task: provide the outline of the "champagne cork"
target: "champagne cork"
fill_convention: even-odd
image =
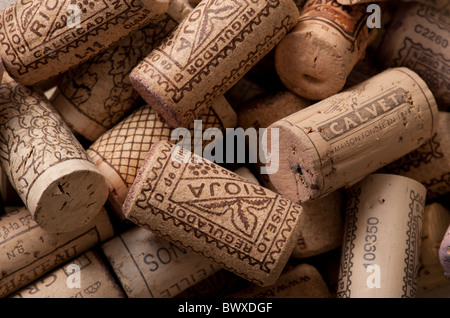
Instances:
[[[42,229],[32,218],[28,210],[22,208],[0,217],[0,262],[1,266],[0,285],[0,297],[4,297],[22,288],[43,276],[54,269],[104,241],[113,237],[113,229],[106,211],[104,209],[88,224],[74,231],[65,233],[50,233]]]
[[[347,298],[414,298],[416,293],[417,279],[419,268],[420,237],[422,232],[423,215],[426,191],[425,187],[416,181],[402,176],[383,174],[371,174],[348,190],[347,210],[344,240],[342,249],[337,296]]]
[[[178,140],[171,140],[173,128],[160,120],[156,113],[149,105],[145,105],[134,112],[129,116],[100,137],[96,142],[89,147],[87,154],[106,178],[109,186],[109,196],[108,200],[112,207],[112,211],[117,214],[118,219],[125,220],[121,208],[130,187],[140,167],[152,145],[159,140],[170,140],[174,143]],[[205,115],[201,116],[203,132],[209,128],[217,128],[222,130],[226,127],[236,127],[237,118],[235,113],[223,96],[215,101],[214,105]],[[195,126],[193,122],[189,127],[191,136],[194,140],[198,139],[194,131]],[[210,142],[206,140],[204,145]]]
[[[287,88],[299,95],[312,100],[321,100],[337,93],[343,88],[347,77],[356,63],[364,57],[366,48],[376,36],[376,29],[369,29],[365,23],[368,16],[365,5],[346,7],[341,6],[334,0],[323,1],[319,0],[309,0],[305,5],[296,26],[277,46],[275,56],[275,67],[280,78]]]
[[[330,298],[330,293],[326,284],[321,275],[314,266],[305,263],[296,266],[290,270],[282,273],[278,280],[271,286],[263,287],[255,285],[254,286],[250,286],[241,291],[230,296],[233,298]]]
[[[380,172],[399,174],[416,180],[426,186],[427,190],[427,199],[435,199],[450,192],[450,113],[446,112],[438,112],[438,130],[433,136],[420,147],[381,169]]]
[[[448,278],[450,278],[450,226],[449,226],[446,231],[442,240],[439,250],[439,256],[440,262],[444,271],[444,275]]]
[[[0,19],[5,22],[0,24],[0,53],[6,69],[12,77],[22,84],[27,85],[35,85],[64,72],[106,49],[132,31],[142,27],[167,11],[169,0],[133,1],[128,0],[110,1],[79,1],[75,2],[61,1],[44,5],[41,0],[32,1],[17,1],[0,11]],[[28,17],[24,22],[21,17]]]
[[[89,250],[67,264],[58,268],[46,276],[38,280],[27,286],[15,294],[10,298],[124,298],[125,296],[119,286],[115,281],[106,265],[95,250]]]
[[[10,80],[0,85],[0,113],[0,162],[11,183],[18,193],[35,220],[44,229],[51,232],[64,232],[71,231],[89,222],[100,210],[107,198],[108,188],[105,179],[92,162],[88,158],[83,148],[45,97],[29,88]]]
[[[295,25],[298,17],[298,10],[291,0],[257,1],[218,1],[204,0],[180,23],[179,27],[170,34],[165,41],[136,66],[130,75],[131,82],[147,103],[172,127],[186,127],[195,119],[200,117],[217,97],[221,96],[239,80],[253,66],[279,42],[284,35]]]
[[[153,145],[123,204],[123,212],[128,219],[140,226],[160,234],[169,240],[186,247],[206,257],[228,270],[258,285],[269,285],[275,282],[287,261],[298,238],[303,221],[302,208],[271,191],[246,180],[232,172],[170,143],[161,141]]]
[[[102,249],[113,269],[128,297],[133,298],[169,298],[174,296],[217,271],[219,267],[202,256],[186,250],[147,230],[136,226],[107,242],[102,244]]]
[[[432,290],[436,290],[450,284],[450,280],[446,279],[439,260],[439,249],[444,235],[450,222],[450,211],[440,204],[435,202],[431,204],[426,205],[423,217],[423,223],[421,236],[420,259],[421,265],[417,285],[417,292],[416,297],[420,297],[424,296]]]
[[[177,24],[170,16],[164,14],[157,21],[131,33],[109,49],[95,56],[88,61],[72,69],[64,74],[58,87],[58,91],[53,101],[53,105],[73,131],[90,141],[94,141],[104,133],[128,115],[141,101],[140,95],[134,90],[129,79],[129,74],[136,64],[147,55]]]
[[[379,49],[379,59],[383,62],[386,67],[393,67],[402,66],[407,67],[415,72],[425,81],[432,92],[436,100],[440,110],[447,110],[450,104],[450,17],[443,14],[436,9],[417,3],[407,3],[400,6],[395,15]]]
[[[356,86],[291,115],[273,124],[269,128],[279,128],[279,171],[268,176],[280,194],[291,200],[304,202],[321,197],[343,186],[350,186],[376,170],[416,149],[432,137],[436,131],[438,122],[438,110],[432,94],[419,76],[405,67],[387,70]]]
[[[320,199],[302,204],[304,215],[304,223],[299,240],[292,253],[291,257],[298,258],[305,258],[315,256],[332,250],[341,246],[342,242],[344,227],[342,208],[343,202],[343,194],[341,190],[337,190]]]

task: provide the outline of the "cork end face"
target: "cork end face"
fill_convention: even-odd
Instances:
[[[297,31],[286,35],[276,48],[275,55],[275,67],[280,79],[287,88],[298,95],[311,100],[321,100],[333,95],[340,91],[343,87],[345,83],[347,75],[345,62],[335,47],[318,36],[313,32]]]

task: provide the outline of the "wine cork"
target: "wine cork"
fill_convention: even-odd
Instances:
[[[347,77],[356,63],[364,57],[366,46],[376,37],[377,29],[369,29],[365,23],[368,16],[364,5],[345,7],[341,6],[334,0],[323,1],[319,0],[309,0],[305,5],[296,26],[276,47],[275,60],[276,71],[284,85],[293,92],[308,99],[315,100],[324,99],[339,92],[343,87]]]
[[[258,1],[247,2],[243,1],[223,2],[204,0],[190,13],[159,47],[155,48],[130,74],[130,79],[134,87],[141,95],[171,127],[186,127],[195,119],[199,118],[217,97],[221,96],[239,80],[254,65],[278,43],[281,39],[296,23],[298,16],[298,10],[292,0]]]
[[[433,136],[420,147],[388,165],[379,170],[386,173],[399,174],[416,180],[426,186],[427,190],[427,199],[435,199],[450,192],[450,113],[446,112],[438,112],[438,130]]]
[[[305,219],[299,240],[292,253],[291,257],[298,258],[305,258],[315,256],[332,250],[341,246],[344,229],[344,225],[342,209],[343,199],[343,194],[341,190],[337,190],[320,199],[302,204]]]
[[[347,298],[414,298],[416,293],[417,279],[419,268],[420,237],[422,226],[426,190],[424,186],[412,179],[401,176],[384,174],[371,174],[348,190],[347,210],[344,240],[342,250],[337,296]]]
[[[279,128],[279,171],[268,176],[280,194],[291,200],[304,202],[321,197],[343,186],[350,186],[376,170],[414,150],[431,138],[437,129],[438,111],[433,95],[419,76],[405,67],[387,70],[356,86],[291,115],[271,125],[270,129]]]
[[[41,228],[32,218],[28,210],[22,208],[0,217],[0,258],[1,269],[0,284],[0,297],[4,297],[19,290],[54,269],[104,241],[113,237],[113,229],[106,211],[104,209],[89,223],[74,231],[65,233],[50,233]]]
[[[444,275],[448,278],[450,278],[450,225],[447,229],[445,234],[440,245],[439,252],[439,256],[440,262],[444,271]]]
[[[407,3],[401,5],[395,14],[388,30],[379,49],[379,59],[383,62],[386,67],[391,67],[404,66],[416,72],[425,81],[432,92],[438,104],[439,110],[444,110],[448,109],[450,102],[450,17],[443,14],[436,9],[417,3]]]
[[[202,256],[186,250],[147,230],[136,226],[123,233],[107,242],[103,243],[101,247],[113,269],[128,297],[133,298],[169,298],[174,296],[217,271],[219,267]]]
[[[129,79],[129,74],[139,61],[145,57],[177,24],[169,15],[163,14],[157,21],[131,33],[109,49],[95,56],[88,61],[72,69],[64,74],[58,87],[58,91],[53,101],[53,105],[73,131],[90,141],[94,141],[104,133],[132,112],[132,111],[141,101],[140,95],[134,90]]]
[[[60,267],[44,277],[27,286],[18,292],[11,296],[11,298],[126,298],[123,292],[115,281],[106,265],[103,261],[98,253],[93,250],[89,250],[73,260],[68,264]]]
[[[51,232],[64,232],[71,231],[89,222],[100,210],[107,198],[108,188],[105,179],[93,163],[88,158],[83,148],[44,96],[26,87],[11,80],[0,85],[1,94],[0,99],[1,124],[0,129],[0,162],[11,183],[18,193],[35,220],[44,229]]]
[[[423,217],[423,223],[421,236],[420,259],[421,265],[418,278],[417,287],[417,292],[416,297],[420,297],[424,296],[432,290],[436,290],[450,284],[450,280],[447,280],[444,275],[439,259],[439,250],[442,239],[450,222],[450,211],[440,204],[436,202],[431,204],[426,205]]]
[[[287,261],[298,238],[303,221],[301,207],[260,186],[246,180],[230,171],[170,143],[161,141],[153,145],[130,190],[123,206],[123,212],[128,219],[140,226],[153,231],[208,258],[228,270],[258,285],[269,285],[275,282]]]
[[[87,149],[87,154],[106,178],[109,186],[109,195],[108,199],[113,211],[120,220],[125,220],[121,208],[130,187],[147,153],[155,142],[162,140],[169,140],[174,143],[179,141],[170,139],[174,129],[159,119],[156,113],[148,104],[138,109],[125,119],[104,134]],[[237,115],[222,96],[214,104],[207,114],[200,117],[203,133],[209,128],[217,128],[223,130],[227,127],[235,127],[237,122]],[[202,136],[198,137],[193,129],[200,128],[193,123],[188,128],[195,143],[196,138],[201,140]],[[203,138],[205,146],[210,141]]]
[[[116,1],[103,1],[79,2],[75,3],[63,1],[42,5],[40,0],[34,0],[30,2],[17,1],[0,11],[1,22],[0,27],[0,41],[1,47],[0,54],[8,73],[20,83],[26,85],[34,85],[66,71],[103,51],[132,31],[142,27],[167,11],[169,0],[135,1],[124,0]],[[28,17],[25,24],[21,19],[22,15]]]

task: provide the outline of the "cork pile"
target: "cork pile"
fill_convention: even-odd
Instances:
[[[33,298],[205,298],[210,297],[249,298],[380,298],[450,297],[450,2],[445,0],[392,1],[338,0],[257,0],[248,1],[176,0],[61,1],[52,3],[41,0],[0,1],[0,297]]]

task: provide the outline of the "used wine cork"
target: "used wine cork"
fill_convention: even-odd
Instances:
[[[271,286],[263,287],[255,285],[254,286],[250,286],[241,291],[228,297],[237,298],[330,298],[330,293],[326,284],[321,275],[314,266],[305,263],[296,266],[292,269],[282,273],[278,280]]]
[[[262,286],[273,284],[279,276],[291,253],[298,238],[303,221],[302,208],[271,191],[246,180],[230,171],[170,143],[161,141],[153,145],[130,190],[123,206],[123,212],[128,219],[140,226],[153,231],[182,246],[187,247],[213,261],[222,267],[250,281]]]
[[[57,234],[48,232],[41,228],[32,218],[28,210],[22,208],[0,217],[0,262],[1,266],[0,285],[0,297],[4,297],[19,290],[54,269],[104,241],[113,237],[113,229],[106,211],[103,208],[91,222],[76,230],[71,232]]]
[[[420,147],[388,165],[382,168],[380,172],[399,174],[416,180],[426,186],[427,190],[427,199],[435,199],[450,192],[450,113],[446,112],[439,112],[438,119],[438,130],[433,136]]]
[[[416,297],[423,297],[431,291],[439,289],[447,285],[450,285],[450,281],[445,278],[439,259],[439,249],[444,235],[450,222],[450,211],[440,204],[436,202],[426,205],[423,217],[423,223],[421,236],[420,259],[421,265],[418,278],[417,287],[417,292]]]
[[[299,240],[292,253],[291,257],[298,258],[305,258],[315,256],[332,250],[341,246],[344,230],[344,223],[342,209],[343,201],[343,194],[341,190],[337,190],[320,199],[302,204],[304,215],[304,223]]]
[[[128,115],[141,101],[140,95],[134,90],[129,79],[129,73],[139,63],[177,24],[169,15],[164,14],[157,21],[131,33],[109,49],[95,56],[88,61],[66,72],[62,78],[52,104],[72,130],[90,141],[94,141],[104,133]]]
[[[343,88],[347,77],[356,63],[364,57],[366,48],[376,36],[376,29],[369,29],[366,24],[367,14],[365,5],[346,7],[341,6],[334,0],[309,0],[305,5],[295,28],[288,34],[283,39],[276,47],[275,60],[276,71],[284,85],[293,92],[308,99],[315,100],[321,100],[337,93]]]
[[[291,0],[237,2],[204,0],[190,13],[159,47],[155,48],[130,74],[130,79],[134,87],[141,95],[171,127],[186,127],[195,119],[200,117],[217,97],[221,96],[239,80],[254,65],[278,43],[281,39],[296,23],[298,16],[298,9]]]
[[[450,278],[450,225],[447,229],[445,234],[440,245],[439,252],[439,256],[440,262],[444,271],[444,275],[448,278]]]
[[[416,181],[402,176],[383,174],[371,174],[348,190],[348,198],[344,240],[342,248],[337,297],[354,298],[414,298],[416,293],[417,279],[419,268],[420,237],[421,233],[426,192],[425,187]]]
[[[107,242],[103,243],[101,247],[113,269],[128,297],[133,298],[168,298],[173,297],[184,290],[219,270],[220,268],[202,256],[186,250],[147,230],[136,226],[123,233]]]
[[[96,165],[105,177],[109,186],[109,194],[108,201],[119,219],[124,220],[121,208],[129,189],[132,184],[145,157],[153,144],[160,140],[169,140],[174,143],[178,140],[171,140],[173,128],[160,119],[151,106],[145,105],[134,112],[129,116],[100,137],[97,141],[92,144],[86,152],[89,157]],[[209,128],[216,128],[223,130],[227,127],[235,127],[237,123],[237,117],[234,111],[226,101],[224,97],[219,97],[207,113],[199,118],[204,132]],[[193,130],[197,128],[193,122],[189,127],[192,139],[198,138]],[[207,139],[204,144],[210,143]]]
[[[407,68],[397,68],[387,70],[356,86],[291,115],[273,124],[269,128],[279,128],[279,168],[277,172],[269,175],[270,180],[280,194],[291,200],[303,202],[323,196],[343,186],[350,186],[376,170],[416,149],[433,136],[437,129],[438,111],[433,95],[419,76]]]
[[[11,183],[38,224],[47,231],[54,232],[64,232],[71,231],[89,222],[100,210],[107,198],[108,188],[104,177],[87,156],[83,148],[45,97],[29,88],[11,80],[0,85],[0,113],[0,162]]]
[[[446,16],[438,10],[418,3],[407,3],[401,5],[394,16],[390,26],[385,35],[379,50],[379,59],[388,67],[404,66],[416,72],[425,81],[432,92],[438,104],[439,110],[447,110],[450,104],[450,16]]]
[[[60,267],[44,277],[27,286],[18,292],[11,296],[11,298],[126,298],[123,292],[115,281],[106,265],[95,250],[89,250],[70,262],[66,265]]]
[[[88,1],[75,3],[64,1],[43,5],[40,0],[34,0],[30,2],[17,1],[0,11],[0,20],[5,22],[0,24],[0,54],[3,60],[5,67],[11,76],[23,85],[35,85],[68,70],[107,48],[131,32],[146,25],[168,10],[169,0],[133,1],[128,0],[112,1]],[[20,19],[27,15],[26,23]]]

